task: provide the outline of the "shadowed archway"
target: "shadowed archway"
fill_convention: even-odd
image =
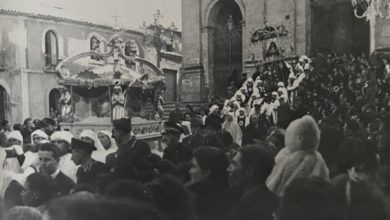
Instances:
[[[240,75],[242,71],[242,31],[241,22],[243,18],[241,10],[238,4],[233,0],[219,0],[210,11],[208,18],[208,26],[212,28],[208,36],[209,60],[210,71],[213,77],[212,84],[210,84],[210,89],[212,90],[212,94],[217,97],[227,97],[227,88],[232,80],[237,86],[240,82]]]

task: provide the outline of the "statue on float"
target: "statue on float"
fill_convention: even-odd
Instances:
[[[112,111],[112,119],[115,120],[120,119],[125,117],[125,97],[121,87],[117,85],[118,86],[114,86],[113,90],[113,94],[111,99],[112,103],[113,110]]]
[[[163,88],[158,95],[156,102],[157,102],[156,105],[157,112],[156,119],[162,119],[164,114],[164,111],[163,106],[165,102],[164,103],[163,95],[166,89],[164,88]]]
[[[59,88],[61,95],[59,101],[61,108],[61,117],[63,122],[72,122],[73,116],[72,104],[72,100],[71,95],[69,91],[66,87],[62,86]]]

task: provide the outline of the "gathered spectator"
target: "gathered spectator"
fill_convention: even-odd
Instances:
[[[230,164],[227,170],[229,175],[229,187],[237,193],[234,200],[235,205],[233,207],[230,219],[234,220],[243,219],[251,220],[260,219],[270,220],[273,219],[272,213],[276,211],[278,204],[278,199],[267,187],[265,183],[267,178],[271,172],[274,164],[274,154],[271,149],[271,147],[264,143],[260,143],[255,145],[250,145],[240,149],[236,154]]]
[[[254,114],[250,116],[249,125],[248,125],[243,129],[242,140],[242,145],[254,144],[256,142],[254,141],[259,141],[262,139],[266,132],[259,124],[258,116],[255,114]]]
[[[1,123],[1,128],[0,132],[2,132],[6,134],[9,134],[7,133],[11,132],[11,125],[9,121],[7,120],[3,120]]]
[[[281,201],[280,209],[278,213],[278,220],[294,220],[298,219],[317,220],[343,220],[344,218],[343,214],[342,203],[338,197],[331,183],[319,177],[308,177],[304,178],[300,178],[293,180],[289,186],[287,186]]]
[[[345,175],[334,179],[333,182],[334,183],[339,196],[342,202],[341,208],[346,220],[361,220],[370,219],[383,220],[388,219],[388,201],[387,203],[383,192],[377,185],[364,175],[362,175],[357,172],[352,171]]]
[[[342,130],[333,125],[332,125],[325,124],[320,126],[321,134],[320,142],[318,150],[320,152],[324,159],[326,164],[329,169],[330,174],[330,178],[337,174],[337,168],[338,164],[337,161],[339,149],[341,145],[344,140],[344,136]]]
[[[184,115],[180,108],[181,108],[181,104],[180,103],[176,103],[175,106],[174,112],[173,110],[169,115],[168,122],[175,124],[180,124],[180,122],[184,120]]]
[[[329,177],[329,171],[321,155],[317,150],[320,142],[320,131],[314,119],[310,116],[305,116],[292,122],[287,129],[285,139],[286,147],[278,153],[275,159],[275,166],[267,181],[267,186],[275,193],[279,196],[282,196],[285,189],[293,180],[300,177],[319,176],[328,179]]]
[[[106,189],[104,195],[113,198],[117,198],[130,199],[136,201],[147,202],[151,202],[151,196],[147,190],[146,186],[145,186],[140,182],[133,180],[129,180],[131,179],[125,180],[118,180],[110,184]]]
[[[71,153],[71,141],[73,137],[73,136],[70,132],[66,131],[56,131],[50,137],[51,141],[59,150],[60,155],[59,168],[64,174],[68,176],[75,182],[77,181],[76,174],[78,167],[71,159],[72,154]]]
[[[222,150],[214,147],[200,147],[193,152],[192,167],[190,171],[191,180],[187,188],[194,194],[196,213],[197,219],[202,220],[223,220],[227,218],[227,210],[229,209],[228,186],[228,180],[226,170],[229,164],[227,156]]]
[[[203,142],[201,131],[203,127],[203,120],[201,116],[202,115],[194,114],[191,120],[191,135],[183,139],[182,142],[183,146],[188,149],[191,153],[196,149],[201,146],[202,146]]]
[[[105,161],[109,164],[113,164],[112,171],[113,179],[134,178],[135,175],[133,167],[138,162],[136,161],[148,155],[150,155],[151,151],[150,146],[145,142],[141,140],[136,140],[135,136],[132,134],[131,119],[127,118],[121,118],[123,119],[113,120],[113,138],[114,138],[119,149],[114,153],[108,154]]]
[[[285,137],[286,133],[284,130],[280,129],[272,129],[274,130],[270,130],[269,134],[265,137],[265,142],[267,143],[274,148],[276,152],[278,152],[285,147]]]
[[[349,170],[353,168],[357,171],[375,177],[379,169],[379,161],[377,157],[375,146],[372,146],[368,140],[363,137],[353,137],[355,138],[350,138],[343,142],[338,151],[337,154],[338,174],[345,174]]]
[[[24,205],[34,207],[38,207],[44,205],[52,199],[56,197],[57,191],[56,185],[53,179],[48,176],[42,174],[34,173],[27,177],[26,181],[24,185],[24,189],[21,193],[22,200]]]
[[[42,122],[44,126],[43,129],[48,136],[50,136],[55,132],[57,127],[56,123],[53,119],[49,118],[46,118],[42,119]]]
[[[92,144],[96,147],[96,151],[95,149],[92,154],[92,158],[97,161],[104,163],[106,162],[106,158],[108,154],[107,150],[104,147],[98,137],[96,133],[92,130],[83,130],[80,134],[79,136],[82,141],[88,142]]]
[[[21,133],[23,137],[24,143],[29,144],[31,143],[31,134],[33,131],[33,127],[32,118],[26,118],[24,121],[23,126],[21,130]]]
[[[7,212],[4,219],[7,220],[42,220],[42,215],[38,209],[32,207],[24,206],[17,206],[7,211]]]
[[[175,220],[193,220],[193,206],[191,198],[189,192],[185,188],[181,182],[177,179],[171,176],[164,175],[155,179],[151,182],[147,184],[147,188],[152,196],[152,200],[153,204],[163,212],[168,219]]]
[[[75,184],[71,178],[67,176],[62,172],[60,171],[59,167],[60,153],[57,147],[50,143],[45,143],[41,145],[38,153],[39,155],[39,172],[43,174],[51,177],[54,181],[56,185],[57,193],[60,196],[69,194],[70,190],[72,189]]]
[[[190,150],[184,147],[179,141],[180,136],[183,132],[183,129],[179,126],[175,124],[172,124],[168,122],[166,125],[165,131],[162,133],[163,137],[163,141],[167,146],[164,150],[163,159],[168,160],[176,164],[184,162],[189,162],[191,158],[191,154]]]
[[[77,171],[76,178],[77,176],[77,184],[85,184],[89,183],[98,185],[99,176],[105,173],[109,173],[109,168],[104,164],[102,162],[96,161],[91,157],[92,153],[97,148],[92,144],[78,139],[72,138],[72,160],[76,165],[80,165]]]
[[[115,200],[98,197],[87,197],[79,195],[75,195],[58,199],[51,203],[43,213],[44,219],[51,220],[66,220],[85,219],[104,220],[108,219],[123,220],[153,220],[158,219],[165,220],[161,213],[151,206],[149,205],[130,200]]]

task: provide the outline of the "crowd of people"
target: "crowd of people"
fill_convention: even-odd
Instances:
[[[318,53],[312,57],[302,56],[296,64],[284,62],[257,68],[255,72],[243,80],[229,99],[212,101],[203,108],[195,109],[189,104],[183,112],[179,103],[170,114],[162,134],[162,144],[157,148],[133,136],[130,118],[122,118],[112,122],[112,131],[100,131],[84,130],[78,135],[59,129],[55,120],[48,118],[38,120],[26,119],[22,125],[14,125],[12,130],[9,121],[2,121],[0,135],[0,188],[1,208],[0,219],[51,219],[55,220],[100,219],[232,220],[239,219],[295,220],[299,219],[328,220],[390,219],[390,118],[387,114],[390,103],[388,80],[390,66],[385,59],[373,65],[364,54],[359,56]]]

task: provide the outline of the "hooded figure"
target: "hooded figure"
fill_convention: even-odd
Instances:
[[[247,101],[251,96],[253,94],[254,88],[254,82],[252,78],[250,76],[246,81],[243,86],[246,90],[247,92],[246,97]]]
[[[235,119],[234,114],[233,112],[229,112],[226,117],[226,119],[224,123],[222,125],[223,130],[224,130],[230,133],[233,138],[233,142],[241,146],[242,140],[242,132],[240,127],[236,120],[233,119]]]
[[[111,153],[117,152],[118,148],[115,141],[112,137],[112,132],[111,132],[107,130],[102,130],[98,132],[97,131],[97,135],[100,141],[100,142],[103,146],[106,151],[107,155]]]
[[[295,179],[303,177],[316,176],[329,179],[329,171],[321,155],[317,150],[319,145],[320,137],[320,131],[317,124],[311,116],[305,116],[290,123],[286,131],[285,142],[286,147],[281,150],[277,155],[275,159],[275,165],[272,172],[266,182],[269,189],[279,196],[282,196],[286,187]]]
[[[81,139],[86,138],[88,138],[93,141],[93,143],[97,149],[92,153],[92,159],[105,163],[106,157],[108,154],[106,150],[98,138],[97,134],[94,131],[90,130],[84,130],[80,133],[80,137]]]
[[[2,165],[4,169],[5,170],[12,171],[16,173],[20,173],[22,171],[21,166],[22,163],[23,165],[23,161],[19,161],[20,157],[18,156],[22,156],[24,154],[23,149],[23,137],[19,131],[12,131],[7,134],[8,146],[3,148],[6,152],[7,157],[6,157],[5,161]]]
[[[208,115],[210,115],[217,111],[218,109],[219,111],[219,106],[214,104],[215,105],[213,105],[210,107]]]
[[[31,138],[31,143],[33,144],[37,144],[41,143],[42,140],[49,140],[49,136],[43,131],[39,129],[38,129],[33,132],[32,131]]]
[[[225,115],[229,112],[231,111],[231,106],[233,102],[234,101],[230,99],[226,99],[224,103],[224,104],[223,108],[221,112],[224,116]]]
[[[58,167],[63,173],[69,177],[75,182],[77,181],[76,173],[79,167],[70,159],[72,155],[70,151],[71,141],[73,137],[73,134],[67,131],[57,131],[52,134],[50,138],[52,142],[58,142],[54,144],[60,148],[61,155]],[[65,142],[67,143],[61,143],[61,141]]]
[[[236,114],[236,120],[241,129],[242,132],[244,128],[245,128],[248,123],[248,118],[246,116],[246,112],[244,108],[238,108],[240,109],[236,110],[235,116]]]
[[[25,170],[29,167],[38,163],[39,157],[37,151],[38,151],[37,146],[32,146],[30,150],[26,151],[24,155],[25,155],[25,160],[22,166],[22,169]],[[31,133],[31,142],[33,145],[37,145],[49,140],[49,138],[47,134],[41,130],[39,129],[38,129]]]

